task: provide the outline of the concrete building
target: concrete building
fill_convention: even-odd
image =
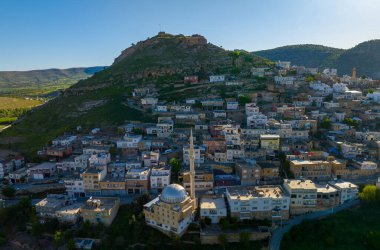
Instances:
[[[264,135],[260,135],[260,144],[261,148],[265,149],[272,152],[274,151],[278,151],[280,147],[280,136],[276,134],[262,134]]]
[[[107,171],[106,166],[99,168],[89,168],[83,173],[82,174],[83,185],[86,196],[99,195],[101,195],[101,191],[99,182],[101,181],[106,177]]]
[[[157,190],[158,192],[162,192],[163,188],[164,188],[170,184],[171,171],[171,167],[167,165],[163,165],[165,166],[158,166],[154,167],[151,169],[150,182],[150,186],[151,190]]]
[[[88,221],[93,224],[102,223],[106,226],[110,226],[117,214],[120,204],[120,198],[116,197],[92,197],[87,200],[85,204],[81,209],[81,214],[84,221]]]
[[[358,186],[352,183],[348,182],[340,181],[341,182],[329,183],[340,192],[340,204],[343,204],[349,201],[354,200],[358,198],[359,191],[358,190]]]
[[[235,168],[236,174],[240,177],[241,183],[241,185],[245,186],[258,185],[260,182],[260,174],[261,170],[260,166],[255,163],[257,162],[253,160],[251,161],[240,161],[236,163]]]
[[[261,186],[257,187],[227,187],[226,192],[229,208],[230,206],[231,216],[241,220],[250,219],[285,220],[289,218],[289,205],[290,199],[289,197],[280,186]]]
[[[42,180],[46,178],[48,178],[52,176],[56,173],[56,164],[51,162],[46,162],[39,164],[28,169],[27,170],[28,176],[33,179],[36,180]]]
[[[219,223],[220,219],[223,218],[227,217],[227,209],[226,204],[224,198],[210,198],[206,197],[201,199],[200,206],[200,213],[201,219],[209,218],[211,221],[211,223],[215,223],[213,224]]]
[[[83,197],[85,196],[85,192],[84,188],[83,179],[78,176],[79,177],[73,177],[64,179],[65,188],[68,195],[68,196],[73,197]]]
[[[294,180],[285,179],[283,184],[284,188],[290,195],[290,215],[296,214],[300,214],[315,211],[317,204],[317,187],[314,182],[310,180],[292,179]]]
[[[150,168],[144,167],[146,168],[136,169],[129,169],[125,177],[127,194],[140,194],[147,193],[149,189],[149,182],[151,170]]]

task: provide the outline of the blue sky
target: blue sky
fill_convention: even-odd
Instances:
[[[0,70],[20,70],[53,68],[63,68],[81,66],[110,65],[120,52],[131,44],[155,35],[161,29],[169,33],[190,35],[196,33],[204,35],[210,42],[228,49],[244,49],[250,51],[265,49],[286,45],[306,43],[319,44],[341,48],[350,48],[363,41],[380,38],[380,0],[229,0],[69,0],[0,0]]]

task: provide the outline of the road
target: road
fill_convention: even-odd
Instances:
[[[288,222],[289,223],[284,226],[279,228],[272,232],[272,235],[269,244],[269,249],[272,250],[280,250],[281,241],[283,237],[284,234],[289,231],[292,227],[301,223],[305,220],[313,220],[322,218],[336,213],[346,209],[355,205],[359,204],[359,200],[355,200],[350,202],[349,202],[329,210],[320,211],[308,214],[301,215],[289,220]]]

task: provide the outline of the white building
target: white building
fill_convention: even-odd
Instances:
[[[227,210],[224,198],[202,198],[200,204],[200,213],[201,219],[203,219],[207,218],[211,219],[211,223],[215,223],[213,224],[219,223],[220,219],[223,218],[227,217]]]
[[[148,97],[144,97],[146,98],[141,98],[141,104],[144,105],[156,105],[158,102],[158,98]]]
[[[65,136],[59,137],[53,140],[52,141],[52,145],[55,146],[67,146],[72,144],[77,138],[77,136],[73,135],[68,135],[70,136]]]
[[[150,187],[151,189],[155,189],[159,192],[161,192],[163,188],[169,185],[170,184],[171,170],[170,166],[166,166],[160,166],[154,167],[151,169],[150,182]]]
[[[260,128],[265,126],[266,125],[268,120],[267,116],[261,113],[258,113],[247,117],[247,127],[250,128]]]
[[[293,85],[294,83],[295,78],[291,76],[275,76],[274,79],[275,83],[281,85]]]
[[[149,151],[151,152],[146,152],[142,153],[143,163],[144,161],[144,167],[148,167],[157,166],[159,162],[160,156],[160,152],[158,151]]]
[[[65,188],[68,195],[68,196],[72,197],[77,196],[84,196],[85,192],[84,189],[83,180],[80,178],[67,178],[69,179],[65,179],[64,182]]]
[[[225,80],[225,76],[223,75],[212,75],[210,76],[209,77],[209,81],[210,83],[217,82],[224,82]]]
[[[226,105],[227,110],[237,110],[239,105],[240,104],[236,101],[228,101],[227,100]]]
[[[230,206],[231,216],[242,220],[247,219],[267,219],[271,220],[276,218],[281,219],[288,219],[289,215],[289,210],[290,198],[283,190],[280,186],[260,186],[256,187],[227,187],[226,192],[229,208]]]
[[[277,61],[276,63],[276,67],[278,67],[284,69],[290,69],[291,63],[290,61]]]
[[[338,182],[334,183],[329,183],[340,192],[340,204],[343,204],[347,202],[358,198],[358,186],[352,183],[348,182]]]
[[[333,92],[340,93],[344,93],[349,90],[349,89],[346,84],[342,83],[334,83],[333,86]]]
[[[372,93],[368,93],[367,95],[367,98],[377,103],[380,103],[380,91],[376,91]]]
[[[139,144],[142,140],[142,135],[138,135],[134,134],[126,133],[123,138],[123,139],[116,142],[117,146],[117,148],[138,148],[139,146]]]
[[[321,95],[326,96],[332,94],[333,90],[330,86],[326,84],[321,82],[322,81],[313,81],[315,82],[310,82],[309,85],[310,88],[320,93]]]
[[[245,112],[246,116],[251,116],[255,114],[258,114],[259,112],[259,107],[255,104],[257,103],[246,103],[245,106]]]
[[[156,124],[157,130],[157,137],[165,138],[168,137],[173,134],[174,128],[174,123],[171,117],[159,117],[158,119],[158,123]]]

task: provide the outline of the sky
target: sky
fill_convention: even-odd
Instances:
[[[361,42],[373,39],[380,39],[380,0],[221,0],[56,0],[0,0],[0,71],[13,70],[22,70],[110,65],[120,52],[134,43],[156,35],[160,30],[173,34],[202,34],[211,42],[226,49],[243,49],[249,51],[268,49],[286,45],[301,44],[318,44],[340,48],[350,48]]]

